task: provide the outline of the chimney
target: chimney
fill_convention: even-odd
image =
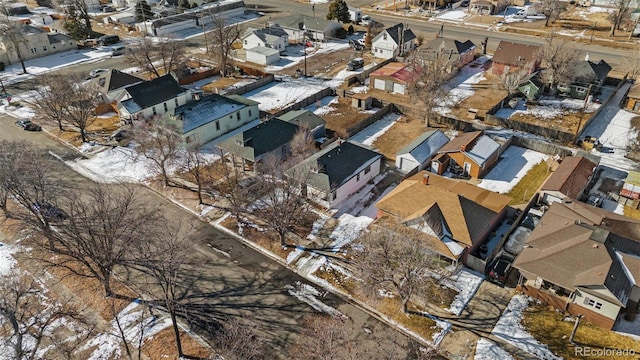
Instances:
[[[462,145],[460,148],[461,151],[466,151],[466,145]]]
[[[593,244],[592,247],[594,249],[598,249],[599,247],[599,245],[597,244]]]
[[[339,137],[337,140],[338,147],[339,146],[342,144],[343,140]]]
[[[429,179],[429,174],[425,174],[423,177],[422,181],[423,185],[428,185]]]
[[[589,61],[589,52],[587,52],[585,56],[585,61]]]

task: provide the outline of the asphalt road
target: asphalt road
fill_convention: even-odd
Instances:
[[[198,305],[198,314],[191,319],[208,318],[221,319],[234,316],[249,317],[256,321],[270,350],[269,358],[288,358],[283,352],[296,338],[306,317],[319,313],[306,303],[289,294],[285,286],[298,284],[309,284],[306,280],[278,263],[246,246],[234,238],[218,230],[143,186],[142,193],[148,203],[160,206],[167,217],[177,224],[193,225],[191,240],[194,256],[198,255],[202,259],[194,269],[189,294]],[[363,341],[373,350],[379,342],[394,342],[406,344],[408,340],[405,336],[331,293],[327,293],[318,297],[323,303],[337,309],[354,320],[354,329],[350,341]],[[79,154],[42,132],[37,133],[24,131],[14,124],[14,119],[6,115],[0,115],[0,140],[22,140],[34,144],[44,152],[52,152],[66,160],[78,158]],[[51,161],[55,164],[56,176],[73,184],[75,189],[87,189],[93,184],[90,180],[83,177],[61,162],[51,157]],[[364,331],[363,327],[373,330],[373,336]],[[398,352],[404,352],[403,348],[398,348]],[[371,360],[377,358],[372,354]]]

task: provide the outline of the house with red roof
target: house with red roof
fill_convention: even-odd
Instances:
[[[406,94],[409,84],[415,80],[420,76],[422,70],[417,67],[413,64],[392,62],[386,65],[370,74],[370,89],[376,89],[398,94]]]

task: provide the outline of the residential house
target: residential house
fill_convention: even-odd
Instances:
[[[417,169],[419,171],[424,169],[430,165],[430,161],[433,156],[437,154],[437,151],[449,141],[448,137],[440,130],[432,130],[426,132],[407,145],[396,154],[395,164],[398,169],[404,173],[409,173]]]
[[[276,118],[272,118],[244,131],[239,132],[220,142],[217,146],[221,149],[229,153],[235,163],[238,157],[242,163],[244,168],[250,170],[255,170],[255,165],[261,161],[266,156],[270,154],[283,158],[289,157],[290,151],[290,143],[296,133],[299,129],[297,125]]]
[[[562,202],[573,199],[577,200],[581,200],[585,194],[585,191],[591,179],[597,164],[581,156],[566,156],[557,168],[541,187],[541,201],[547,204],[554,202]]]
[[[624,104],[624,108],[636,112],[640,112],[640,83],[635,83],[637,84],[632,85],[629,90],[625,97]]]
[[[174,109],[192,100],[191,90],[182,88],[172,75],[168,74],[161,77],[145,82],[125,87],[125,99],[120,102],[118,109],[122,118],[128,121],[137,120],[142,120],[167,113],[171,115]]]
[[[541,61],[539,56],[540,46],[536,45],[517,43],[506,41],[501,41],[498,46],[492,58],[492,73],[495,75],[499,75],[517,72],[522,72],[529,74],[538,70]]]
[[[620,192],[620,195],[631,199],[640,199],[640,172],[630,171],[624,181],[623,186]]]
[[[455,172],[459,173],[464,176],[468,176],[478,178],[486,174],[499,158],[501,147],[499,144],[481,131],[462,133],[440,148],[431,162],[431,171],[441,175],[450,167]]]
[[[380,173],[382,155],[357,143],[349,141],[344,142],[340,140],[334,142],[321,151],[311,156],[288,171],[288,176],[299,177],[306,182],[305,194],[327,208],[331,208],[336,206],[364,187],[371,180]]]
[[[533,100],[538,98],[541,94],[544,88],[544,84],[539,77],[539,72],[535,72],[530,74],[523,78],[517,89],[522,94],[529,100]]]
[[[474,43],[469,40],[462,42],[457,40],[447,39],[442,37],[438,37],[426,44],[423,50],[422,46],[419,50],[421,52],[426,52],[426,56],[418,57],[430,61],[432,61],[438,58],[444,59],[447,67],[447,72],[454,72],[471,62],[475,59],[475,51],[476,47]]]
[[[413,64],[395,62],[391,62],[370,74],[370,81],[369,85],[371,89],[376,89],[398,94],[405,94],[409,85],[421,75],[422,70],[417,67]]]
[[[486,15],[492,15],[494,12],[495,6],[491,1],[483,0],[476,0],[471,2],[469,6],[469,12],[473,14]]]
[[[18,56],[19,52],[23,60],[28,60],[71,50],[77,48],[76,42],[66,35],[59,33],[49,33],[39,28],[21,23],[14,24],[18,29],[21,37],[18,41],[18,52],[15,47],[14,42],[4,37],[0,33],[0,61],[8,65],[21,62]]]
[[[144,82],[145,80],[135,76],[120,71],[116,69],[112,69],[107,72],[101,74],[96,78],[92,80],[96,85],[104,103],[110,103],[114,101],[118,102],[127,97],[126,87]]]
[[[342,28],[342,24],[340,22],[325,19],[324,16],[312,17],[299,14],[295,14],[281,18],[279,18],[269,23],[269,26],[278,25],[287,32],[290,42],[297,43],[304,43],[306,39],[309,39],[323,41],[329,38],[335,38],[337,34],[337,30]]]
[[[405,28],[405,24],[399,23],[380,32],[372,41],[372,52],[375,57],[379,58],[388,59],[404,55],[414,48],[416,37],[412,30]]]
[[[173,117],[181,125],[182,135],[187,143],[194,141],[204,144],[246,124],[259,118],[258,102],[250,100],[238,95],[234,95],[224,96],[216,94],[212,94],[195,101],[189,102],[176,108]]]
[[[272,48],[261,46],[255,46],[245,50],[246,56],[246,61],[262,65],[268,65],[276,63],[280,60],[280,52],[277,50]]]
[[[362,19],[362,13],[361,9],[350,6],[348,6],[348,10],[350,19],[350,21],[357,24],[358,22],[359,24]]]
[[[570,84],[562,86],[558,86],[558,90],[562,93],[567,93],[570,97],[583,100],[590,95],[596,95],[600,93],[600,89],[603,85],[612,67],[602,59],[597,63],[591,62],[587,58],[574,66],[573,71],[573,80]]]
[[[489,239],[491,233],[504,218],[508,210],[509,197],[483,189],[465,182],[440,176],[426,171],[421,171],[406,179],[375,204],[378,210],[378,218],[381,223],[394,224],[413,228],[425,234],[425,242],[428,247],[440,256],[453,262],[466,261],[466,254],[476,250]]]
[[[326,121],[311,111],[307,110],[292,110],[282,115],[278,116],[278,119],[294,124],[301,128],[307,129],[313,137],[315,139],[326,138]]]
[[[284,51],[289,42],[289,36],[285,30],[278,26],[272,26],[258,29],[250,28],[247,29],[242,39],[243,48],[248,49],[259,46],[274,49],[280,52],[280,53]]]
[[[524,248],[512,265],[520,271],[522,288],[528,294],[542,299],[546,302],[573,315],[581,315],[587,320],[606,329],[611,329],[622,310],[637,311],[640,298],[640,288],[636,279],[640,279],[640,222],[636,220],[579,202],[565,203],[554,202],[545,213],[526,241]]]

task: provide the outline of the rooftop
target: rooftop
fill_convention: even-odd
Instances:
[[[224,117],[246,107],[247,105],[227,97],[216,94],[211,94],[196,101],[190,102],[175,109],[175,115],[180,116],[183,122],[183,133],[186,133],[210,122]]]

